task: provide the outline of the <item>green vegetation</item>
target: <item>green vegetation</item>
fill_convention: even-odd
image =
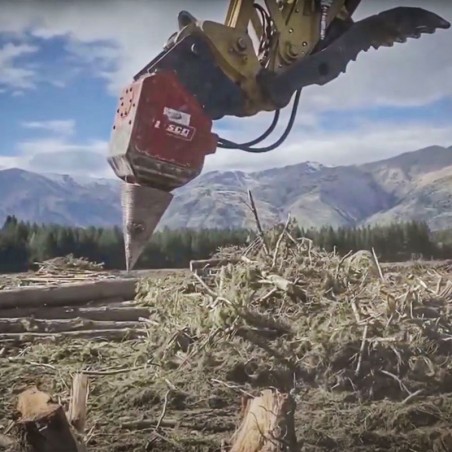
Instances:
[[[448,247],[451,248],[452,246],[452,229],[442,230],[444,231],[435,232],[433,235],[433,240],[437,243],[444,247]]]
[[[13,216],[9,216],[0,230],[0,273],[27,271],[36,262],[70,254],[97,262],[103,262],[107,269],[124,269],[123,240],[120,228],[74,228],[55,225],[39,225],[22,222]],[[296,235],[311,238],[317,246],[328,251],[335,249],[340,254],[345,254],[350,251],[375,248],[381,261],[401,261],[419,257],[430,259],[448,258],[452,256],[452,231],[448,231],[432,234],[425,223],[407,222],[383,227],[341,228],[323,228],[318,230],[298,228]],[[156,233],[142,256],[138,268],[178,268],[187,267],[190,260],[208,258],[221,247],[235,245],[244,245],[254,238],[254,232],[246,230],[196,230],[185,229],[181,230],[166,230]]]

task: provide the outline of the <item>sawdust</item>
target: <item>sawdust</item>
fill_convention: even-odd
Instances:
[[[452,450],[452,324],[451,320],[452,288],[451,275],[446,268],[419,265],[392,269],[380,266],[373,253],[361,252],[343,257],[316,249],[309,240],[295,238],[291,223],[265,234],[265,248],[260,239],[248,247],[223,249],[217,257],[240,259],[239,263],[190,277],[168,277],[142,280],[137,301],[151,309],[146,340],[103,343],[72,341],[4,349],[0,370],[0,434],[8,429],[17,394],[31,384],[36,384],[67,405],[72,373],[82,368],[90,374],[89,408],[86,435],[89,451],[177,450],[209,451],[220,450],[221,443],[228,440],[238,424],[242,397],[256,394],[260,389],[272,386],[292,393],[297,403],[296,421],[297,435],[303,450],[442,451]]]

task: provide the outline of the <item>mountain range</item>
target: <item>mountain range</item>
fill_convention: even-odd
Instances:
[[[166,226],[170,228],[187,227],[195,228],[254,227],[254,221],[247,204],[247,189],[252,191],[262,223],[267,226],[284,221],[289,213],[305,227],[334,226],[357,226],[369,224],[386,224],[393,221],[415,220],[427,222],[433,231],[452,227],[452,147],[432,146],[391,158],[361,165],[327,166],[313,162],[306,162],[295,165],[255,172],[229,171],[214,171],[203,174],[186,186],[176,190],[174,199],[159,225],[159,229]],[[66,175],[40,174],[14,168],[0,170],[0,223],[10,214],[16,215],[20,220],[78,226],[108,226],[121,224],[121,211],[119,199],[120,183],[117,179],[78,178]]]

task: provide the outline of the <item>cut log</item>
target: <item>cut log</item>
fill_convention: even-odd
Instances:
[[[293,399],[290,395],[270,390],[264,390],[259,397],[248,400],[246,405],[244,418],[241,425],[232,438],[233,445],[230,452],[299,452],[300,449],[297,443],[294,425],[294,419],[295,403]]]
[[[149,308],[132,307],[128,304],[123,303],[119,306],[115,307],[106,306],[98,307],[44,307],[26,308],[8,309],[0,310],[0,317],[4,319],[11,318],[22,318],[47,319],[51,320],[58,319],[68,319],[81,318],[89,320],[96,320],[124,322],[137,321],[141,318],[148,318],[150,313]]]
[[[81,374],[76,374],[73,379],[71,398],[68,415],[69,420],[78,432],[83,433],[86,421],[87,413],[87,405],[89,389],[88,384],[88,376]]]
[[[26,443],[33,451],[40,452],[79,452],[83,449],[74,436],[62,406],[52,401],[49,395],[33,387],[22,392],[19,396],[17,408],[22,417],[18,421],[19,426],[23,431]]]
[[[93,300],[102,300],[111,299],[130,300],[135,298],[136,292],[136,286],[139,280],[134,278],[103,280],[86,283],[79,283],[67,284],[51,287],[25,287],[0,291],[0,309],[29,307],[46,306],[66,306],[86,304]]]
[[[38,341],[43,342],[64,340],[65,338],[78,339],[103,340],[111,341],[127,339],[137,339],[146,335],[145,331],[141,331],[134,329],[115,329],[111,330],[96,330],[74,331],[51,334],[52,333],[0,333],[0,342],[17,343],[31,342]]]
[[[58,333],[74,331],[99,330],[105,330],[143,328],[143,322],[125,322],[103,321],[95,321],[83,319],[68,319],[46,320],[28,318],[0,319],[0,331],[3,333]]]

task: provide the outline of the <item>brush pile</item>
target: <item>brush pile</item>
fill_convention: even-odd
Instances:
[[[38,384],[63,402],[68,400],[69,375],[76,371],[90,375],[89,407],[85,439],[89,451],[151,450],[219,451],[230,439],[240,420],[239,411],[240,403],[267,388],[274,388],[291,396],[296,404],[295,428],[300,450],[307,451],[409,451],[452,451],[452,278],[447,269],[419,265],[402,267],[393,272],[390,266],[381,267],[375,254],[362,251],[344,257],[315,248],[309,240],[295,236],[293,223],[264,233],[248,248],[221,249],[213,262],[223,262],[218,269],[206,264],[189,278],[143,279],[138,288],[137,303],[150,310],[146,338],[122,343],[96,343],[73,341],[44,346],[34,345],[21,351],[7,350],[5,363],[0,370],[0,425],[14,409],[15,393],[30,384]]]
[[[37,273],[59,273],[66,270],[67,271],[75,270],[78,271],[102,271],[104,268],[104,264],[90,261],[88,259],[75,257],[72,253],[68,255],[63,257],[58,257],[47,260],[37,263],[39,268]]]
[[[0,275],[0,290],[5,290],[17,287],[32,286],[52,286],[79,281],[96,280],[113,277],[104,271],[104,264],[90,261],[84,258],[78,258],[70,254],[66,256],[54,258],[34,263],[35,271],[31,271],[27,273],[18,274]]]

